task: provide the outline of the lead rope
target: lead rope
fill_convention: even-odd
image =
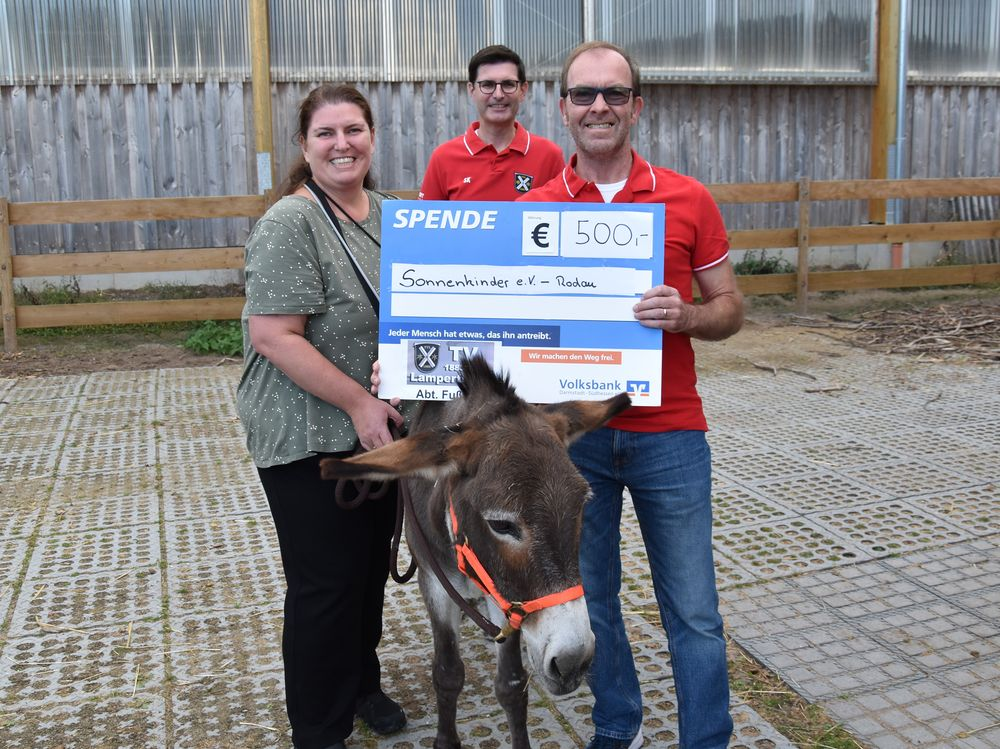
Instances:
[[[417,560],[412,554],[409,566],[401,576],[398,570],[398,563],[399,549],[402,538],[404,519],[404,507],[409,506],[412,515],[412,504],[408,487],[403,480],[398,480],[396,515],[395,526],[390,548],[390,573],[393,580],[399,584],[404,584],[411,580],[417,569]]]
[[[382,499],[388,492],[391,481],[374,482],[367,480],[357,480],[340,478],[335,481],[334,498],[337,506],[345,510],[355,510],[365,501]],[[404,513],[404,504],[411,504],[408,490],[403,481],[398,481],[395,524],[390,550],[390,573],[393,580],[401,585],[411,580],[417,569],[416,558],[411,558],[410,565],[403,574],[398,572],[398,558],[403,529]],[[353,484],[357,493],[353,499],[346,499],[345,494],[348,483]],[[395,425],[391,425],[390,430],[394,440],[399,439],[400,435]],[[355,450],[356,455],[365,452],[359,445]]]

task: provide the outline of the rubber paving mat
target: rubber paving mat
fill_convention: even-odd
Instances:
[[[867,356],[862,363],[847,355],[812,370],[821,382],[837,383],[842,389],[801,399],[807,384],[781,371],[770,380],[789,392],[788,405],[770,410],[763,426],[748,423],[747,412],[758,405],[759,375],[702,378],[717,472],[715,545],[728,567],[734,563],[751,572],[757,583],[736,585],[719,575],[723,611],[728,630],[740,644],[809,700],[820,704],[849,731],[872,747],[1000,747],[1000,389],[1000,367],[918,363],[902,357]],[[780,464],[757,466],[755,460]]]
[[[273,526],[234,411],[238,366],[0,380],[0,747],[289,747],[280,652],[282,577]],[[724,618],[733,639],[872,747],[1000,747],[1000,376],[997,368],[928,363],[846,350],[844,356],[817,362],[808,381],[792,372],[721,372],[701,375],[714,458],[715,552]],[[389,584],[382,655],[386,686],[408,711],[409,726],[395,737],[379,739],[358,724],[349,745],[371,747],[431,747],[435,723],[428,624],[416,586]],[[665,635],[657,625],[646,557],[630,500],[626,495],[622,523],[623,605],[644,697],[646,747],[676,747],[676,701]],[[468,676],[459,707],[462,744],[483,749],[508,746],[505,718],[493,695],[493,645],[466,622],[462,647]],[[529,685],[529,729],[536,748],[582,747],[592,734],[587,687],[559,700]],[[734,695],[735,748],[780,749],[795,746]]]

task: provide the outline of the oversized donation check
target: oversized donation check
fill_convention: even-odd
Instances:
[[[383,202],[379,343],[381,374],[380,397],[426,400],[450,399],[459,395],[457,383],[462,358],[481,353],[496,371],[508,373],[520,396],[530,402],[543,403],[575,399],[598,400],[628,390],[635,405],[660,405],[662,331],[642,327],[634,318],[632,308],[646,290],[663,281],[664,212],[663,205],[497,202],[387,201]]]

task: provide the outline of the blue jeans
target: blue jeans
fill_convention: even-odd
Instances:
[[[649,560],[655,595],[668,640],[676,693],[681,749],[726,749],[732,729],[725,644],[716,588],[711,541],[711,456],[703,431],[649,433],[624,431],[605,427],[583,436],[569,449],[572,459],[592,488],[593,496],[585,505],[580,557],[581,573],[597,651],[588,678],[595,700],[592,716],[597,734],[616,739],[629,739],[638,733],[643,716],[640,688],[621,612],[619,594],[621,586],[620,527],[624,487],[629,488]]]

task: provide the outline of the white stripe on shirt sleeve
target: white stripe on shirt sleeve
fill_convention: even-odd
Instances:
[[[721,263],[726,260],[729,256],[729,250],[725,254],[716,260],[712,262],[705,265],[693,268],[694,272],[702,271],[715,266]]]

